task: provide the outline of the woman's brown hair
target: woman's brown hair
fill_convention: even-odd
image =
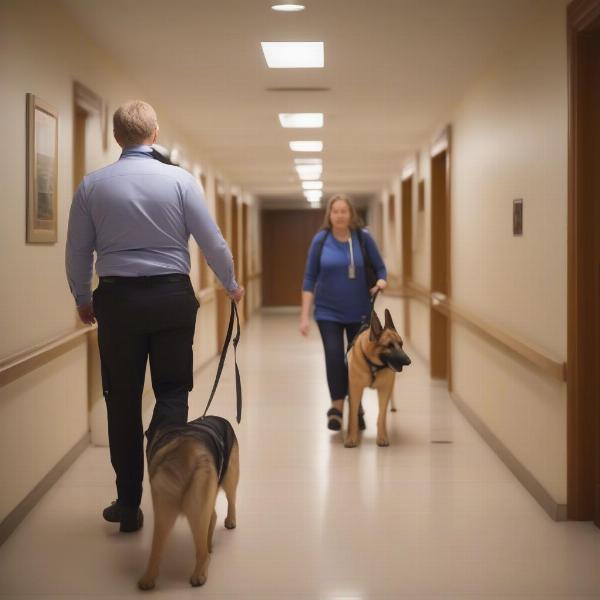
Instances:
[[[345,202],[350,211],[350,220],[349,227],[353,230],[358,229],[362,227],[362,221],[358,214],[350,197],[344,194],[336,194],[331,196],[328,202],[322,226],[322,229],[330,229],[331,225],[330,216],[333,204],[340,200]]]

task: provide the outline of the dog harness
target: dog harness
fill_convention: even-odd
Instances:
[[[385,364],[378,364],[374,363],[368,359],[364,352],[362,348],[359,343],[360,350],[364,359],[369,367],[371,374],[371,381],[369,387],[372,387],[375,381],[376,376],[378,372],[386,368],[390,368]],[[346,353],[346,361],[348,354],[354,345],[360,334],[369,329],[370,325],[368,323],[364,323],[361,327],[348,347]]]
[[[227,468],[232,448],[236,438],[232,426],[226,419],[216,416],[204,416],[182,425],[166,425],[158,430],[147,447],[147,459],[149,464],[156,452],[178,437],[191,437],[201,442],[211,451],[217,471],[219,484],[221,483]]]
[[[387,364],[377,364],[372,362],[365,354],[361,346],[361,352],[363,357],[370,369],[371,373],[371,380],[370,387],[372,387],[375,381],[376,376],[378,372],[384,369],[389,368]]]

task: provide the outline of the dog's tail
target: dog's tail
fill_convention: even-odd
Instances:
[[[192,440],[184,437],[165,448],[164,454],[156,457],[157,461],[151,474],[151,483],[153,490],[169,497],[175,503],[179,505],[195,477],[204,475],[208,478],[212,473],[216,474],[214,465],[209,451]]]

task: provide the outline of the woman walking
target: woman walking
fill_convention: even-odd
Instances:
[[[360,222],[352,201],[346,195],[335,195],[329,200],[322,229],[314,236],[308,254],[303,285],[300,331],[304,336],[308,335],[310,324],[310,311],[314,300],[314,316],[322,338],[325,354],[327,377],[332,404],[327,413],[329,430],[339,431],[342,426],[344,400],[348,392],[348,375],[345,360],[344,331],[349,345],[363,323],[368,321],[370,314],[370,295],[386,287],[386,269],[375,242],[368,232],[360,227]],[[362,408],[358,426],[365,428]],[[369,278],[377,279],[370,287],[367,282]]]

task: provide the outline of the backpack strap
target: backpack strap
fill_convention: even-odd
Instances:
[[[363,257],[364,264],[366,268],[367,262],[373,264],[368,253],[365,242],[364,234],[361,228],[359,226],[356,230],[358,239]]]
[[[317,270],[315,280],[318,278],[320,270],[321,258],[322,253],[325,242],[330,233],[330,229],[326,228],[325,231],[326,232],[319,242],[317,250]]]

